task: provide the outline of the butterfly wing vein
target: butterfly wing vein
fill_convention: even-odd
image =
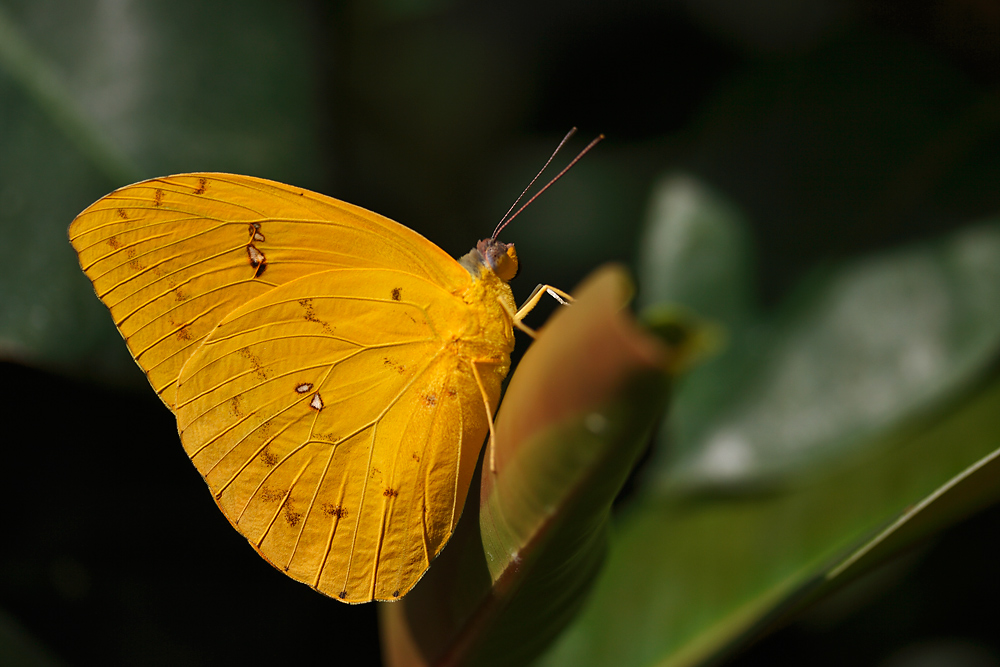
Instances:
[[[116,191],[85,210],[70,227],[70,237],[85,271],[155,390],[177,417],[182,443],[229,520],[271,564],[324,593],[349,602],[396,598],[409,591],[450,536],[459,517],[488,424],[483,398],[495,409],[513,338],[495,293],[470,299],[467,291],[479,285],[460,264],[418,234],[377,214],[310,192],[260,179],[224,174],[189,174],[145,181]],[[494,370],[478,381],[472,367],[482,357]],[[509,311],[513,303],[505,283],[500,291]],[[486,333],[482,321],[494,322]]]

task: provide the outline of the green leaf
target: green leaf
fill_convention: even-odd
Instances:
[[[4,610],[0,608],[0,654],[5,664],[18,665],[22,667],[60,667],[64,663],[51,654],[49,650],[28,633],[13,617]]]
[[[1000,499],[1000,447],[975,461],[943,483],[919,502],[908,507],[886,527],[824,573],[812,597],[818,597],[833,585],[837,586],[864,573],[896,553],[930,534],[963,518],[971,513]],[[995,446],[1000,444],[1000,435],[992,421],[996,403],[996,388],[993,392],[987,391],[972,401],[970,407],[963,411],[964,417],[950,420],[941,425],[932,426],[927,433],[917,437],[917,441],[940,442],[957,438],[975,440],[983,432],[992,432]]]
[[[309,77],[311,55],[300,38],[307,16],[260,0],[225,7],[188,0],[151,2],[125,6],[96,2],[54,3],[13,0],[0,7],[0,146],[0,237],[0,354],[26,362],[89,371],[103,376],[139,378],[114,327],[80,270],[66,236],[67,226],[81,210],[116,187],[138,179],[185,171],[216,170],[249,173],[307,185],[314,180],[318,162]]]
[[[689,175],[679,173],[662,177],[654,187],[638,259],[639,305],[645,307],[665,303],[681,305],[694,310],[703,317],[718,321],[732,330],[744,326],[755,315],[752,273],[753,256],[745,221],[737,208],[705,184]]]
[[[803,302],[770,323],[768,337],[758,337],[756,349],[742,348],[747,358],[733,361],[734,368],[750,369],[737,397],[718,414],[709,417],[685,439],[678,438],[676,455],[669,470],[662,470],[667,484],[750,482],[771,479],[842,454],[917,413],[929,409],[975,380],[1000,350],[1000,223],[992,222],[967,228],[940,242],[852,263],[825,279]]]
[[[647,236],[642,275],[669,283],[644,286],[644,290],[718,318],[728,327],[728,347],[723,354],[692,373],[679,387],[671,421],[662,433],[649,484],[677,492],[710,486],[755,485],[774,481],[836,457],[967,387],[1000,351],[1000,222],[990,221],[968,227],[943,240],[853,262],[813,280],[776,315],[749,317],[748,297],[733,299],[729,287],[750,282],[739,277],[747,268],[745,233],[740,231],[739,217],[708,190],[677,176],[665,182],[658,191]],[[728,258],[733,267],[725,269],[719,257]]]
[[[679,383],[672,426],[643,478],[644,488],[616,517],[608,560],[580,615],[538,663],[544,665],[694,665],[716,656],[810,601],[830,591],[924,535],[996,499],[1000,434],[1000,381],[991,370],[1000,350],[1000,225],[993,221],[972,225],[938,241],[854,262],[811,281],[777,315],[748,320],[741,329],[717,306],[713,312],[730,326],[730,349]],[[712,308],[712,289],[676,290],[678,300],[697,311],[699,293]],[[669,271],[676,276],[714,250],[707,243]],[[745,448],[740,456],[716,450],[721,434]],[[699,207],[718,210],[708,189],[700,189]],[[672,180],[660,196],[690,196]],[[718,220],[691,214],[689,220],[706,220],[718,231]],[[723,244],[733,243],[735,234],[716,234]],[[677,458],[666,456],[669,443],[678,445]],[[703,406],[684,395],[694,388]],[[673,422],[679,416],[688,419],[681,430]],[[663,224],[676,224],[676,217],[662,216]],[[708,381],[727,385],[713,390]]]
[[[642,320],[649,325],[663,312],[708,319],[715,326],[705,331],[709,336],[702,346],[707,362],[683,378],[673,398],[670,420],[661,427],[658,448],[660,452],[652,464],[666,466],[667,452],[672,456],[691,447],[697,436],[733,399],[740,386],[733,381],[756,352],[758,334],[755,326],[760,318],[754,300],[753,253],[745,221],[737,208],[720,194],[692,176],[678,173],[662,177],[654,188],[639,252],[640,303],[643,307]]]
[[[580,617],[541,661],[541,665],[693,665],[715,655],[761,625],[785,601],[808,590],[908,508],[926,498],[977,461],[996,454],[1000,439],[996,415],[1000,413],[1000,381],[994,380],[966,402],[933,420],[928,429],[911,428],[869,448],[864,454],[813,479],[811,484],[772,494],[682,501],[663,497],[647,497],[629,507],[615,524],[616,537],[603,572]]]

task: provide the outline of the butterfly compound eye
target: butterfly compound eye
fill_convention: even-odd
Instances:
[[[476,246],[487,266],[504,282],[508,282],[516,276],[519,267],[514,244],[508,244],[489,239],[485,239]]]

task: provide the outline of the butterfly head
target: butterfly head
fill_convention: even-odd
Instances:
[[[459,261],[475,276],[479,276],[482,267],[487,267],[504,283],[508,282],[516,276],[519,267],[514,245],[497,241],[498,234],[516,217],[543,192],[551,186],[592,148],[603,139],[605,135],[600,135],[592,141],[561,171],[516,211],[511,213],[523,197],[552,160],[560,149],[576,131],[574,127],[563,139],[542,168],[517,199],[498,224],[491,237],[480,241],[475,249]]]
[[[492,238],[480,240],[476,248],[482,258],[482,262],[499,278],[504,282],[508,282],[516,276],[519,266],[514,245],[500,242]]]

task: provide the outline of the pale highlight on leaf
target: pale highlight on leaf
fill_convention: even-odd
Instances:
[[[398,599],[416,583],[450,537],[463,508],[473,470],[497,403],[513,345],[513,300],[509,287],[474,255],[462,265],[420,235],[374,213],[308,191],[250,177],[219,174],[192,174],[156,179],[120,189],[87,208],[71,225],[70,236],[84,269],[153,387],[176,415],[182,443],[229,520],[271,564],[321,592],[349,603]]]

